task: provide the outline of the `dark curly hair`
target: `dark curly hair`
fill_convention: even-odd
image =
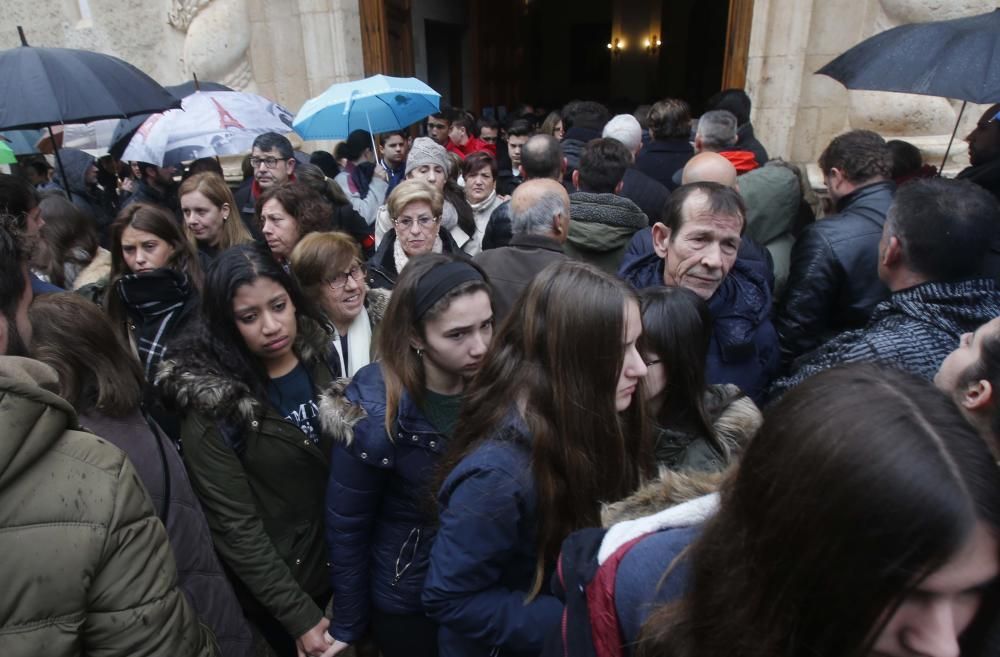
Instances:
[[[274,186],[262,192],[258,198],[255,207],[256,220],[259,227],[263,229],[262,209],[265,203],[273,199],[278,201],[287,213],[297,220],[300,238],[309,233],[326,230],[331,227],[331,207],[317,192],[307,185],[299,182],[289,182],[280,185]]]
[[[891,178],[893,163],[892,154],[885,140],[875,132],[864,130],[853,130],[835,137],[824,150],[817,161],[823,174],[829,174],[832,168],[838,168],[851,183],[861,183],[878,178]]]

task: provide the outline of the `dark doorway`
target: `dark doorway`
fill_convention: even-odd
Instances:
[[[705,101],[721,88],[726,43],[729,8],[729,0],[707,2],[696,0],[663,2],[662,19],[662,46],[660,51],[655,90],[658,97],[646,99],[650,101],[666,97],[682,98],[689,102],[695,114],[700,114],[704,109]]]
[[[441,94],[442,105],[461,106],[463,97],[462,80],[462,51],[461,47],[464,30],[464,26],[429,20],[425,20],[425,30],[428,78],[427,83]]]

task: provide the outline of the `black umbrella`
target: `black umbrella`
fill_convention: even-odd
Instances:
[[[22,46],[0,52],[0,129],[50,128],[54,124],[81,123],[108,118],[125,118],[138,114],[157,112],[179,107],[182,102],[140,70],[124,61],[111,56],[82,50],[59,48],[38,48],[28,46],[23,30],[18,27]],[[57,160],[64,179],[65,175],[57,150]]]
[[[1000,9],[985,14],[950,20],[902,25],[873,36],[850,49],[816,72],[832,77],[849,89],[902,92],[963,100],[962,106],[945,156],[946,160],[967,102],[984,103],[1000,103]]]
[[[127,119],[120,120],[113,133],[109,152],[115,159],[120,159],[135,133],[142,124],[153,113],[146,113],[133,116]],[[176,85],[169,85],[164,88],[178,99],[182,99],[198,91],[232,91],[232,89],[223,84],[212,82],[203,82],[195,79]]]

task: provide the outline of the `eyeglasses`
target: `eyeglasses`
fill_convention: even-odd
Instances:
[[[263,158],[251,157],[249,161],[250,164],[253,169],[257,169],[262,165],[267,169],[274,169],[279,162],[285,162],[285,159],[279,159],[271,157]]]
[[[421,229],[428,228],[438,221],[439,218],[423,216],[415,220]],[[395,226],[404,230],[408,230],[412,228],[414,224],[414,219],[407,218],[399,220],[392,220]]]
[[[334,276],[327,281],[332,289],[340,289],[347,285],[348,278],[352,278],[356,281],[362,281],[366,274],[366,268],[362,265],[355,264],[349,271],[340,273]]]

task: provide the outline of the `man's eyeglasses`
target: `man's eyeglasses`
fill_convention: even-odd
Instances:
[[[350,270],[338,274],[329,279],[328,282],[332,289],[340,289],[347,285],[348,278],[352,278],[356,281],[360,281],[366,276],[366,268],[362,265],[355,264]]]
[[[280,162],[284,162],[286,159],[279,159],[271,157],[263,158],[251,157],[249,161],[252,168],[257,169],[262,165],[267,169],[273,169]]]
[[[428,228],[438,221],[438,218],[425,216],[415,219],[420,228]],[[408,230],[412,228],[414,224],[414,219],[406,218],[404,219],[398,219],[393,222],[396,227],[404,230]]]

